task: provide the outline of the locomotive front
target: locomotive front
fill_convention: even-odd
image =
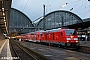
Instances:
[[[68,46],[73,47],[78,47],[79,46],[79,42],[77,33],[75,29],[67,29],[65,30],[66,36],[65,35],[66,44],[64,45]]]

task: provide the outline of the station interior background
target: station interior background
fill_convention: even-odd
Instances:
[[[77,30],[79,35],[78,35],[80,40],[83,41],[87,40],[88,42],[90,39],[90,18],[82,19],[77,15],[71,12],[62,10],[55,11],[51,12],[46,15],[39,18],[34,21],[33,21],[27,16],[22,12],[17,9],[13,8],[11,8],[10,15],[9,31],[11,34],[11,36],[14,36],[18,34],[23,34],[39,30],[46,30],[53,29],[57,28],[66,27],[70,28],[75,29]]]

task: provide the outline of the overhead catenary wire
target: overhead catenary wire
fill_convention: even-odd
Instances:
[[[72,8],[69,10],[72,11],[81,2],[81,0],[76,1],[73,3],[78,2],[78,3],[75,4]],[[79,2],[78,2],[79,1]]]
[[[82,12],[79,14],[83,14],[87,12],[87,14],[89,10]]]
[[[46,7],[46,14],[49,12],[51,12],[51,7],[50,0],[47,0],[47,4],[45,5]]]
[[[75,10],[77,11],[82,7],[84,7],[86,9],[79,12],[81,13],[78,14],[83,14],[88,12],[89,11],[90,11],[89,7],[90,9],[90,6],[83,6],[89,2],[84,3],[86,2],[84,2],[82,6],[81,6],[77,9]],[[88,9],[88,10],[87,11],[87,9]],[[86,11],[85,12],[85,10],[86,10]]]
[[[46,14],[48,12],[49,0],[47,0],[46,10]]]
[[[90,0],[89,2],[89,11],[90,9]]]
[[[21,8],[22,8],[24,0],[22,0],[21,4]]]
[[[86,10],[89,6],[90,9],[89,5],[88,7],[85,5],[89,3],[85,0],[86,1],[82,0],[82,5],[76,9],[76,11],[80,9],[82,7],[84,7]],[[82,9],[82,11],[83,11],[83,10]]]
[[[85,4],[87,4],[86,0],[76,0],[72,1],[74,0],[70,0],[66,3],[71,4],[76,3],[70,10],[70,11],[75,10],[76,11],[80,10],[81,7],[85,7],[83,8],[87,9],[87,5]],[[47,3],[48,6],[45,7],[47,7],[46,10],[46,13],[49,13],[47,11],[49,11],[47,8],[49,8],[51,12],[51,7],[53,3],[51,5],[50,2],[52,0],[47,0],[48,5]],[[27,0],[27,2],[24,7],[23,10],[24,11],[27,5],[29,0]],[[83,13],[84,12],[80,12],[83,11],[82,9],[79,13]],[[53,0],[54,3],[57,1]],[[90,7],[88,7],[89,9],[90,11]],[[78,3],[83,2],[80,4]],[[79,6],[79,10],[78,8]],[[84,3],[84,1],[85,1],[85,2]],[[77,5],[78,5],[78,6],[77,7]],[[59,7],[59,9],[60,9],[60,8]]]
[[[70,10],[71,12],[74,8],[75,10],[75,7],[79,4],[80,7],[79,8],[78,10],[82,7],[85,6],[85,10],[87,7],[86,6],[86,2],[83,1],[85,0],[78,0],[74,1],[68,0],[72,2],[68,2],[64,4],[64,5],[67,4],[66,5],[74,3],[76,3]],[[82,2],[82,3],[81,7],[80,4],[79,3]],[[64,7],[65,6],[63,6],[63,7]]]
[[[65,4],[67,5],[73,3],[80,1],[82,0],[78,0],[74,1],[68,0],[72,2],[66,2]],[[52,3],[52,5],[57,1],[53,0],[55,1]],[[50,4],[50,8],[51,10],[51,6]],[[59,7],[60,10],[61,7],[63,6]]]
[[[77,0],[75,1],[67,2],[59,8],[62,8],[68,5],[68,4],[75,3],[79,1],[80,1],[82,0]],[[70,9],[73,10],[73,8]],[[75,7],[75,6],[74,5],[74,7]]]
[[[70,5],[70,3],[74,3],[82,0],[77,0],[75,1],[69,2]]]
[[[89,12],[90,14],[90,1],[87,7],[86,5],[84,6],[86,10],[87,8],[89,9],[85,11],[84,9],[83,12],[79,13],[81,14],[84,15],[82,14],[87,14],[86,17],[87,15],[89,19],[90,18],[89,14],[90,16]],[[86,2],[85,4],[87,4]]]
[[[27,1],[23,9],[23,11],[24,11],[29,1],[30,0],[27,0]]]
[[[69,3],[67,1],[68,5],[72,3],[76,3],[70,10],[71,11],[74,9],[74,10],[77,11],[80,10],[80,8],[82,8],[83,6],[84,10],[82,10],[78,13],[83,14],[86,13],[90,11],[90,3],[89,6],[87,6],[87,1],[86,0],[78,0],[73,2],[69,2]],[[76,9],[76,7],[79,7],[77,10],[75,10]],[[79,4],[80,2],[82,2],[82,4]],[[82,13],[81,11],[83,11]],[[77,3],[76,2],[77,2]],[[77,6],[78,5],[78,6]],[[89,8],[89,9],[88,8]],[[88,9],[88,10],[87,9]]]
[[[88,13],[90,12],[90,8],[89,10],[90,6],[89,4],[87,7],[88,1],[84,0],[82,0],[82,4],[79,8],[75,10],[76,11],[80,10],[80,8],[84,7],[82,8],[85,8],[83,10],[81,9],[81,11],[77,13],[80,15],[88,14],[86,15],[86,16],[90,15]],[[80,4],[79,3],[79,5],[80,5]],[[87,9],[88,9],[88,10],[87,11]]]

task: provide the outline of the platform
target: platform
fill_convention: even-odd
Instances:
[[[12,60],[11,51],[10,50],[9,43],[9,39],[4,39],[6,40],[0,40],[0,60]]]
[[[80,46],[83,46],[90,47],[90,41],[80,41]]]

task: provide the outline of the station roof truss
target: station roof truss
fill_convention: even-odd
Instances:
[[[10,32],[30,32],[30,29],[31,31],[34,27],[34,25],[33,25],[31,20],[30,20],[28,16],[25,15],[25,14],[18,10],[14,8],[11,8],[10,19],[10,25],[9,29],[10,27]]]
[[[47,29],[51,29],[61,27],[72,25],[79,23],[77,24],[82,23],[83,23],[82,19],[80,17],[73,13],[68,11],[62,10],[57,10],[59,11],[54,11],[46,15],[45,16],[45,17],[38,22],[37,27],[42,27],[43,28],[44,23],[45,25],[46,30]]]

